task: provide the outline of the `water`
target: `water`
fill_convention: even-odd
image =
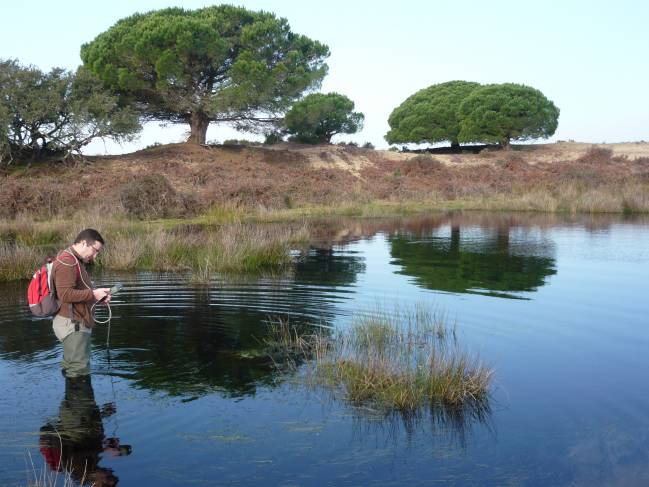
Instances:
[[[95,275],[97,283],[123,282],[126,288],[114,299],[109,352],[106,348],[107,327],[100,327],[93,336],[93,379],[90,387],[67,391],[58,369],[62,353],[48,322],[27,316],[23,283],[0,284],[0,440],[0,485],[26,485],[30,478],[50,471],[46,461],[55,464],[60,446],[54,430],[74,431],[63,435],[63,458],[77,464],[85,461],[105,485],[299,485],[645,485],[649,483],[649,321],[648,286],[649,266],[649,219],[602,218],[478,215],[439,215],[398,220],[330,221],[317,225],[319,241],[287,276],[215,281],[209,287],[189,285],[181,276],[151,273]],[[488,412],[478,417],[432,410],[409,420],[347,405],[326,391],[306,388],[278,374],[260,345],[270,316],[289,316],[293,322],[348,327],[353,315],[396,305],[406,309],[423,303],[456,321],[460,342],[496,370]]]

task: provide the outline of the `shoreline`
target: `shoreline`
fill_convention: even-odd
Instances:
[[[312,146],[281,144],[274,146],[200,146],[188,144],[161,145],[123,156],[103,156],[72,164],[42,164],[5,168],[0,175],[0,281],[28,278],[50,248],[64,246],[84,227],[97,228],[114,243],[103,264],[106,268],[120,270],[141,269],[186,272],[195,282],[205,282],[213,272],[236,273],[283,272],[292,267],[291,251],[307,247],[314,238],[309,225],[316,219],[400,217],[457,211],[565,215],[649,215],[649,142],[625,145],[626,153],[600,146],[572,143],[557,143],[456,154],[399,153],[336,145]],[[285,223],[283,230],[263,228],[272,223]]]
[[[632,220],[649,218],[646,213],[587,213],[450,209],[436,209],[420,206],[405,207],[401,205],[375,205],[364,207],[354,207],[342,213],[330,208],[295,209],[277,213],[223,211],[190,219],[166,219],[139,221],[122,218],[106,218],[98,214],[80,214],[74,219],[53,219],[39,222],[30,219],[0,220],[0,281],[18,281],[30,278],[35,269],[41,265],[45,257],[65,247],[82,227],[98,228],[107,238],[106,252],[98,260],[98,268],[114,271],[161,271],[176,272],[196,284],[205,284],[215,275],[283,275],[290,272],[294,265],[296,252],[300,254],[313,247],[343,244],[349,240],[400,226],[402,218],[408,219],[404,223],[418,228],[422,225],[460,224],[468,218],[477,225],[516,225],[529,223],[543,227],[563,222],[581,222],[594,228],[607,225],[610,219],[628,218]]]

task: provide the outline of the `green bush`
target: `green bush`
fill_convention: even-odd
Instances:
[[[353,112],[354,102],[347,97],[337,93],[312,93],[294,104],[285,117],[286,132],[293,135],[290,140],[297,142],[312,144],[329,143],[334,135],[343,133],[348,134],[357,133],[362,127],[364,116],[361,112]]]
[[[279,143],[283,141],[283,135],[279,132],[273,132],[265,134],[265,138],[264,143],[266,145],[271,145]]]
[[[261,144],[260,142],[246,139],[228,139],[223,142],[223,145],[230,145],[251,146],[257,146]]]

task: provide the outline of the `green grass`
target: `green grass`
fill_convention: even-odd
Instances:
[[[492,372],[475,357],[462,350],[458,343],[455,328],[446,324],[443,316],[420,307],[411,313],[397,311],[390,313],[382,311],[355,318],[349,329],[332,335],[320,332],[303,333],[285,321],[276,321],[271,328],[266,344],[276,358],[279,350],[283,352],[284,362],[297,364],[307,361],[305,376],[310,383],[326,387],[340,394],[352,404],[405,413],[413,413],[423,407],[441,405],[458,408],[487,401]]]
[[[216,273],[226,274],[239,273],[282,273],[289,269],[293,261],[291,250],[305,246],[309,240],[309,234],[305,225],[266,225],[239,223],[231,223],[214,226],[200,227],[184,225],[170,226],[167,221],[153,222],[141,222],[117,219],[96,218],[85,216],[76,220],[75,227],[67,220],[53,220],[42,222],[28,220],[0,221],[0,279],[4,281],[29,278],[46,256],[55,254],[57,250],[66,247],[74,238],[79,230],[85,227],[98,228],[106,239],[106,246],[97,261],[97,267],[114,270],[143,270],[182,272],[193,282],[209,282]]]
[[[30,278],[35,271],[43,262],[43,255],[37,248],[31,247],[20,246],[4,243],[0,243],[0,280],[9,281]]]
[[[292,265],[291,249],[308,241],[308,233],[304,227],[294,228],[263,228],[257,225],[239,224],[227,224],[213,229],[184,232],[154,228],[145,233],[133,232],[118,232],[112,235],[105,254],[100,261],[105,268],[124,270],[147,269],[161,271],[188,272],[191,282],[208,282],[215,273],[256,273],[266,271],[280,271],[288,269]]]
[[[573,182],[567,182],[551,187],[540,186],[534,187],[514,188],[509,192],[461,196],[455,199],[441,202],[442,207],[452,210],[519,211],[548,213],[591,214],[605,213],[616,214],[636,214],[649,213],[649,184],[637,181],[630,178],[628,182],[621,184],[605,185],[594,187]]]

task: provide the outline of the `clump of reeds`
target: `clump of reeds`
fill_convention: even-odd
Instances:
[[[301,357],[309,364],[305,374],[310,383],[322,385],[341,393],[350,403],[403,412],[413,412],[423,406],[443,405],[457,407],[486,400],[492,376],[492,370],[484,366],[478,359],[460,348],[454,326],[448,326],[443,315],[420,308],[411,313],[397,311],[390,313],[379,311],[355,318],[348,329],[334,334],[319,332],[301,334],[286,321],[276,321],[271,328],[267,344],[285,352],[285,357]]]
[[[38,248],[28,247],[7,243],[0,243],[0,280],[8,281],[29,278],[31,278],[35,270],[43,264],[45,255],[40,252]]]
[[[267,336],[263,341],[267,353],[278,367],[285,368],[295,371],[298,365],[306,360],[315,359],[320,361],[328,351],[331,344],[326,335],[327,328],[319,327],[297,326],[281,318],[275,318],[270,321]]]
[[[214,273],[250,273],[271,270],[276,271],[289,268],[292,262],[291,250],[294,246],[302,244],[308,240],[308,233],[304,227],[276,227],[262,228],[258,226],[233,223],[212,229],[180,231],[171,231],[158,227],[152,227],[147,231],[118,231],[112,235],[105,254],[102,258],[102,263],[106,268],[127,270],[134,269],[145,269],[163,271],[188,271],[192,282],[208,282]]]
[[[66,228],[50,221],[44,221],[40,222],[26,217],[21,217],[11,220],[0,220],[0,240],[26,246],[47,246],[56,244],[61,240]]]
[[[0,220],[0,280],[11,280],[29,278],[36,267],[42,263],[46,257],[55,255],[57,251],[71,244],[79,231],[86,227],[97,228],[105,238],[106,245],[96,261],[99,267],[115,270],[146,270],[180,272],[186,274],[192,282],[209,282],[215,273],[235,273],[286,272],[293,262],[292,249],[304,247],[310,236],[306,226],[302,224],[278,225],[245,224],[238,222],[214,226],[169,224],[165,222],[141,222],[109,217],[105,219],[92,213],[79,215],[75,226],[64,220],[53,220],[42,222],[26,219]]]
[[[44,465],[39,470],[35,465],[30,452],[29,455],[29,462],[31,465],[30,477],[27,485],[30,487],[73,487],[77,485],[70,472],[65,469],[53,470]],[[83,485],[88,479],[84,472],[79,485]]]
[[[578,181],[568,181],[562,183],[550,185],[518,186],[507,192],[486,191],[482,194],[473,194],[461,195],[453,201],[443,200],[436,205],[440,208],[446,208],[480,210],[515,211],[553,212],[560,213],[584,213],[588,214],[603,213],[649,213],[649,184],[639,181],[620,182],[613,184],[602,184],[595,186],[585,185]]]

